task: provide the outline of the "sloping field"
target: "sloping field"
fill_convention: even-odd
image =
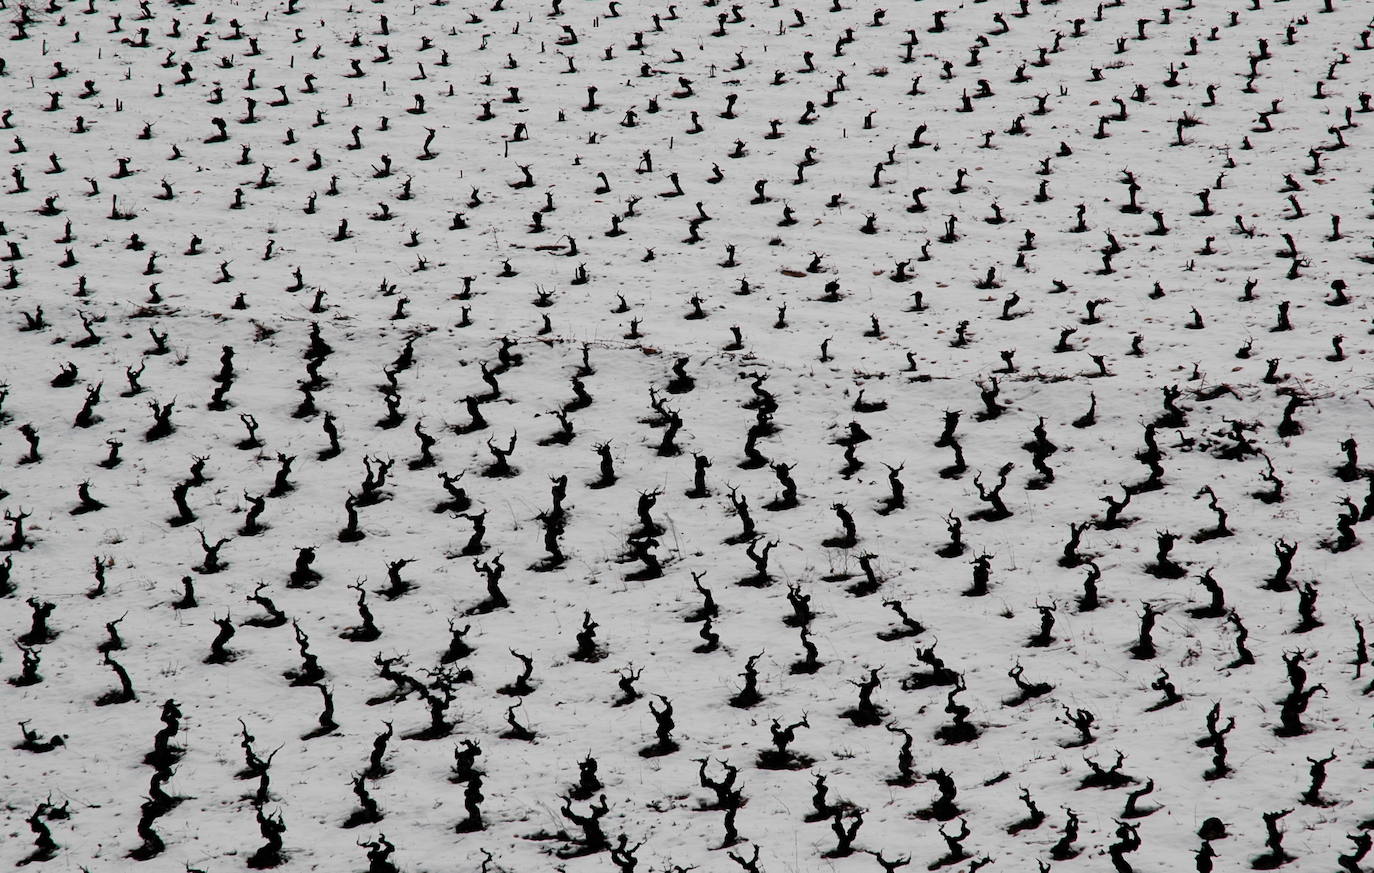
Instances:
[[[0,115],[11,170],[0,194],[0,676],[0,829],[3,862],[51,870],[699,871],[1024,870],[1361,870],[1374,822],[1367,534],[1374,484],[1359,447],[1371,432],[1370,6],[1348,0],[1235,3],[939,2],[771,4],[205,2],[88,2],[7,7]]]

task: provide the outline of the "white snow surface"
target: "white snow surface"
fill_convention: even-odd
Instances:
[[[1370,671],[1357,678],[1355,624],[1373,615],[1367,545],[1331,549],[1342,497],[1364,506],[1367,478],[1338,479],[1343,439],[1370,440],[1370,218],[1368,5],[1348,0],[1238,3],[948,2],[861,3],[611,4],[600,2],[158,2],[11,4],[0,91],[11,174],[0,199],[0,253],[18,246],[0,325],[0,510],[29,514],[0,608],[4,676],[18,679],[32,602],[54,604],[34,684],[0,683],[0,729],[66,737],[52,752],[0,751],[0,863],[52,870],[242,870],[261,842],[239,742],[240,719],[272,762],[268,813],[282,815],[286,870],[366,870],[364,842],[384,832],[402,871],[614,870],[609,853],[577,854],[579,830],[558,811],[585,755],[599,761],[607,837],[637,843],[640,870],[739,870],[757,845],[763,871],[878,870],[872,852],[927,867],[945,858],[929,772],[952,775],[970,835],[949,870],[1108,870],[1127,793],[1153,780],[1130,869],[1192,870],[1204,818],[1226,822],[1214,869],[1244,870],[1265,853],[1263,813],[1282,810],[1289,869],[1332,870],[1373,815]],[[1071,524],[1091,523],[1148,469],[1133,457],[1172,385],[1185,420],[1158,429],[1164,487],[1134,495],[1120,528],[1085,527],[1080,551],[1100,566],[1101,608],[1079,610],[1086,568],[1059,565]],[[373,663],[379,655],[426,683],[449,644],[449,619],[472,627],[444,738],[403,739],[430,723],[421,695],[368,705],[390,688]],[[169,698],[183,711],[161,855],[132,860],[159,711]],[[245,627],[257,587],[310,636],[339,727],[313,739],[322,696],[282,677],[300,664],[290,627]],[[508,607],[463,617],[486,596],[463,518],[441,511],[440,471],[457,474],[487,526],[481,562],[501,556]],[[902,688],[929,645],[962,677],[976,740],[941,743],[948,687]],[[742,468],[754,376],[778,403],[761,455],[794,468],[799,505],[770,512],[781,485],[770,467]],[[722,849],[723,816],[696,778],[700,758],[740,768],[739,844]],[[893,786],[901,735],[844,719],[872,669],[883,722],[913,734],[915,784]],[[816,775],[863,817],[851,854],[836,856],[831,819],[806,823]],[[480,741],[484,829],[462,834],[464,786],[448,781],[454,746]],[[1298,650],[1315,685],[1300,736],[1277,736],[1286,655]],[[348,830],[353,779],[388,721],[387,775],[366,783],[384,818]],[[1266,590],[1278,539],[1299,545],[1290,582],[1312,585],[1320,626],[1297,634],[1299,590]],[[1209,570],[1248,629],[1256,663],[1240,667],[1228,619],[1192,616]],[[655,489],[661,578],[635,579],[636,500]],[[395,460],[378,504],[359,507],[361,540],[338,540],[367,459]],[[565,563],[541,568],[551,477],[567,475]],[[120,617],[135,701],[96,706],[118,682],[96,648]],[[773,723],[805,718],[790,749],[813,760],[795,771],[756,767]],[[295,418],[311,324],[329,346],[314,414]],[[757,588],[729,495],[747,496],[773,582]],[[810,597],[821,669],[803,675],[788,586]],[[1208,780],[1205,714],[1234,718],[1226,777]],[[249,500],[271,489],[280,453],[295,458],[289,494],[267,498],[258,536],[240,534]],[[571,441],[548,444],[586,349],[592,405],[568,413]],[[720,649],[700,654],[694,576],[715,595]],[[673,701],[678,751],[649,758],[657,694]],[[171,493],[198,455],[210,481],[186,494],[195,522],[174,527]],[[401,426],[385,429],[384,373],[410,339],[415,363],[397,373]],[[682,419],[677,455],[662,455],[650,390]],[[1120,752],[1133,785],[1079,789],[1090,759],[1107,768]],[[1038,490],[1026,444],[1043,418],[1055,479]],[[980,493],[1010,461],[1004,520],[979,520]],[[463,432],[484,365],[498,371],[499,396],[480,403],[487,428]],[[1161,531],[1178,533],[1179,579],[1148,574]],[[932,446],[953,409],[968,471],[944,479],[953,451]],[[381,637],[349,642],[361,579]],[[317,548],[318,587],[287,587],[298,548]],[[1153,659],[1133,658],[1144,602],[1159,611]],[[1051,860],[1068,808],[1082,817],[1076,858]],[[223,617],[239,622],[229,663],[204,662]],[[223,346],[235,351],[227,408],[209,409]],[[601,661],[572,660],[585,610],[596,622]],[[46,820],[57,849],[35,849],[29,818],[64,803],[70,817]],[[1302,803],[1312,760],[1334,753],[1317,806]],[[758,704],[732,707],[748,659],[758,653]],[[172,434],[149,442],[150,401],[175,404]],[[519,672],[511,648],[533,658],[532,694],[498,694]],[[1078,749],[1064,708],[1093,712],[1095,742]],[[518,434],[509,478],[485,476],[491,452]],[[1010,706],[1016,664],[1048,694]],[[899,640],[887,601],[899,601],[926,630]],[[1193,542],[1217,523],[1199,488],[1211,486],[1232,535]],[[899,467],[907,505],[884,515],[888,466]],[[397,559],[415,588],[392,600],[378,593]],[[633,668],[644,698],[616,708],[618,672]],[[833,503],[854,514],[857,545],[825,547],[840,531]],[[337,417],[343,453],[322,461],[324,411]],[[853,421],[868,434],[848,475],[840,444]],[[966,552],[943,559],[948,514],[962,519]],[[222,546],[223,571],[204,574],[198,531]],[[1285,487],[1282,502],[1260,502],[1266,455]],[[990,556],[990,591],[966,597],[977,555]],[[599,490],[597,444],[609,442],[618,481]],[[1026,789],[1047,820],[1013,835]],[[691,498],[694,453],[709,458],[708,497]],[[996,378],[1004,413],[984,421],[979,390]],[[417,423],[436,440],[434,468],[418,467]],[[851,593],[867,554],[881,583],[875,593]],[[513,703],[533,742],[499,737]],[[1162,668],[1184,699],[1154,711]],[[1027,647],[1048,605],[1056,619],[1048,646]],[[103,386],[89,427],[72,423],[92,387]],[[1229,461],[1234,421],[1257,451]],[[241,414],[257,419],[261,446],[243,450]],[[26,464],[25,422],[39,435],[41,461]],[[104,508],[73,515],[81,482]],[[200,606],[172,609],[189,574]],[[667,392],[678,357],[695,387]],[[79,369],[72,387],[48,384],[68,361]],[[142,368],[142,393],[126,397],[126,368]],[[1277,430],[1291,396],[1300,434]],[[92,597],[94,561],[106,563],[106,590]],[[1129,213],[1125,173],[1136,178],[1140,213]],[[150,354],[149,330],[167,334],[168,354]],[[110,440],[121,441],[122,464],[102,468]],[[1108,232],[1122,249],[1102,271]],[[519,365],[497,364],[503,336]],[[1096,423],[1075,427],[1094,395]],[[46,326],[20,330],[40,305]],[[1273,330],[1286,301],[1292,330]]]

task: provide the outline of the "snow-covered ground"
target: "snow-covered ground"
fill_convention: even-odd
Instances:
[[[10,7],[0,98],[12,171],[0,197],[5,315],[0,330],[0,507],[24,534],[1,528],[2,718],[65,744],[3,752],[0,859],[63,870],[233,870],[266,860],[317,870],[634,870],[746,870],[793,871],[881,869],[875,858],[951,868],[1182,871],[1210,844],[1218,871],[1280,862],[1305,870],[1358,869],[1352,839],[1374,825],[1368,671],[1356,629],[1374,614],[1361,517],[1373,482],[1341,446],[1371,433],[1368,118],[1370,7],[1349,0],[1190,4],[1045,2],[735,4],[211,2],[90,2]],[[569,808],[585,817],[604,794],[606,852],[560,809],[589,755],[603,784]],[[134,700],[96,705],[121,683],[99,651],[115,621]],[[265,803],[244,771],[243,725],[271,770]],[[326,674],[317,688],[287,681],[301,663],[293,621]],[[701,759],[710,780],[738,767],[733,818],[698,779]],[[480,787],[450,779],[464,741],[480,742]],[[758,766],[773,732],[803,720],[779,769]],[[964,685],[918,686],[931,648]],[[696,580],[714,595],[718,647],[705,646]],[[469,517],[445,510],[440,472],[462,477]],[[1150,572],[1161,533],[1177,534],[1175,574]],[[145,760],[166,715],[175,726],[162,774]],[[651,749],[664,699],[672,702],[674,752]],[[1280,855],[1265,847],[1265,814],[1289,810]],[[382,819],[351,827],[357,777]],[[268,859],[259,823],[280,816],[284,858]],[[1287,584],[1274,585],[1276,543],[1297,546]],[[255,593],[271,599],[290,622],[260,628]],[[1097,564],[1100,607],[1085,609],[1083,560]],[[299,551],[310,548],[319,584],[292,584]],[[954,815],[930,816],[945,776],[957,789]],[[1214,707],[1228,757],[1221,773],[1205,725]],[[507,694],[522,667],[512,650],[532,659],[532,693]],[[380,635],[359,641],[359,582]],[[374,740],[390,724],[383,773],[367,773]],[[155,406],[170,405],[172,433],[151,440]],[[1022,791],[1045,813],[1039,826],[1008,832],[1027,813]],[[1117,788],[1081,787],[1121,758]],[[341,453],[324,458],[326,413],[337,423]],[[939,437],[951,412],[964,470]],[[810,816],[818,776],[835,814]],[[1214,816],[1230,835],[1204,844],[1197,830]],[[473,651],[443,664],[457,626]],[[910,779],[899,779],[902,730],[911,735]],[[753,658],[759,701],[737,699]],[[1069,719],[1084,709],[1094,718],[1086,746]],[[872,676],[870,719],[849,718]],[[485,600],[499,558],[504,607]],[[596,488],[604,443],[617,481]],[[1103,524],[1127,485],[1135,491],[1116,524]],[[334,729],[319,731],[323,688],[332,699]],[[692,493],[695,457],[706,458],[705,493]],[[550,493],[567,476],[560,533]],[[1140,645],[1142,614],[1154,616],[1152,654]],[[802,672],[804,625],[820,666]],[[1161,487],[1149,490],[1151,423]],[[1164,670],[1182,699],[1161,709]],[[961,523],[964,551],[948,550],[950,520]],[[903,637],[894,602],[923,628]],[[1255,663],[1237,664],[1237,621]],[[624,675],[643,696],[618,707]],[[176,609],[189,575],[199,605]],[[290,488],[268,497],[286,457]],[[790,471],[797,505],[776,504]],[[578,659],[584,615],[597,629]],[[47,603],[49,635],[29,635]]]

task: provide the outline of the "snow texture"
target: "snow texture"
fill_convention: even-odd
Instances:
[[[0,753],[0,861],[51,870],[620,871],[913,869],[1358,870],[1374,819],[1370,679],[1362,633],[1372,614],[1365,526],[1374,504],[1358,441],[1370,442],[1370,6],[1350,0],[1149,3],[1073,0],[865,3],[395,2],[8,3],[0,106],[12,169],[0,198],[0,510],[1,711],[16,744]],[[301,676],[303,639],[323,674]]]

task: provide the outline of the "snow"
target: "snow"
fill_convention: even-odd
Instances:
[[[282,814],[286,869],[365,870],[363,842],[385,833],[402,871],[608,869],[607,853],[582,856],[559,806],[587,754],[598,760],[609,838],[638,843],[641,870],[734,870],[731,851],[769,871],[878,870],[871,851],[931,866],[945,855],[929,772],[947,770],[970,833],[955,869],[1032,869],[1060,839],[1068,808],[1080,815],[1079,855],[1054,869],[1106,869],[1127,793],[1154,779],[1129,865],[1140,871],[1191,869],[1203,820],[1223,819],[1216,870],[1247,869],[1264,851],[1264,813],[1294,808],[1281,824],[1292,869],[1330,869],[1371,817],[1368,672],[1357,677],[1355,624],[1372,615],[1364,546],[1331,550],[1342,497],[1363,508],[1368,482],[1336,478],[1344,439],[1370,434],[1367,115],[1366,7],[1273,0],[1233,13],[1214,4],[1011,3],[893,4],[877,27],[870,5],[771,6],[601,4],[192,3],[90,2],[29,9],[0,52],[12,155],[0,252],[19,247],[0,343],[0,510],[30,513],[0,612],[7,639],[30,630],[30,598],[55,605],[35,684],[0,684],[0,714],[66,743],[47,753],[3,751],[2,858],[57,869],[240,870],[262,843],[239,744],[240,719],[272,761],[269,812]],[[1134,457],[1169,385],[1181,387],[1185,424],[1158,428],[1164,487],[1134,495],[1119,529],[1085,528],[1080,551],[1100,565],[1101,609],[1078,609],[1086,568],[1059,565],[1071,525],[1092,521],[1149,469]],[[472,626],[445,738],[404,739],[430,724],[420,693],[379,704],[378,655],[423,681],[449,646],[448,621]],[[130,860],[162,704],[172,698],[183,714],[157,858]],[[290,627],[245,627],[258,585],[308,635],[334,699],[337,729],[313,739],[322,696],[281,676],[301,663]],[[943,744],[947,687],[902,689],[929,645],[963,678],[975,741]],[[772,469],[742,467],[754,377],[778,404],[759,453],[794,468],[799,506],[764,508],[782,489]],[[722,815],[696,777],[700,758],[740,767],[739,845],[722,849]],[[883,722],[912,732],[916,784],[893,785],[901,736],[842,718],[875,668]],[[864,816],[852,855],[837,857],[830,819],[806,823],[816,774]],[[461,834],[465,786],[448,781],[454,746],[480,741],[484,829]],[[640,496],[655,489],[661,578],[637,579],[628,548]],[[1313,696],[1300,736],[1275,735],[1290,652],[1303,651]],[[388,775],[366,782],[384,819],[341,830],[357,803],[349,786],[389,721]],[[1291,582],[1313,584],[1321,626],[1297,634],[1299,590],[1268,591],[1277,539],[1298,544]],[[1233,626],[1187,612],[1210,600],[1197,578],[1210,570],[1248,630],[1256,664],[1236,667]],[[359,507],[361,541],[337,539],[368,459],[395,460],[380,503]],[[485,551],[463,556],[473,524],[443,511],[438,471],[455,474],[486,521]],[[565,564],[541,568],[551,478],[567,475]],[[815,761],[798,771],[757,768],[772,723],[805,718],[790,749]],[[1213,704],[1234,720],[1227,777],[1204,780],[1213,751],[1195,746]],[[118,682],[95,648],[117,619],[136,701],[95,706]],[[810,596],[820,670],[802,675],[788,587]],[[329,346],[313,415],[296,418],[312,323]],[[747,498],[773,582],[756,588],[730,491]],[[294,457],[290,494],[266,499],[259,536],[240,535],[249,499],[272,488],[280,453]],[[718,651],[697,652],[695,573],[720,605]],[[572,441],[547,445],[586,349],[592,406],[568,412]],[[654,694],[673,701],[677,752],[649,758]],[[475,564],[501,556],[508,608],[465,616],[487,593]],[[384,373],[411,338],[415,364],[395,374],[404,422],[385,429]],[[199,456],[211,481],[186,493],[195,522],[176,527],[171,492]],[[1087,758],[1108,768],[1120,751],[1133,786],[1081,790]],[[683,420],[676,455],[662,455],[649,389]],[[1005,520],[979,521],[980,493],[1009,461]],[[1026,444],[1043,417],[1055,480],[1039,490]],[[1147,574],[1161,531],[1176,532],[1181,579]],[[1159,610],[1155,659],[1132,658],[1144,602]],[[65,802],[71,818],[46,818],[58,849],[36,852],[29,816]],[[348,642],[362,579],[381,638]],[[501,393],[480,406],[489,427],[461,433],[487,365]],[[968,471],[945,479],[954,452],[934,446],[952,409]],[[317,588],[287,587],[298,548],[316,547]],[[1301,804],[1312,760],[1331,754],[1323,805]],[[231,663],[204,663],[224,616],[238,623]],[[227,409],[209,409],[224,346],[235,349]],[[758,653],[760,704],[732,707],[748,659]],[[150,401],[175,404],[172,435],[149,442]],[[1095,742],[1077,749],[1064,707],[1093,712]],[[1053,691],[1012,707],[1015,665]],[[1199,488],[1210,485],[1234,535],[1193,542],[1216,522]],[[572,660],[585,609],[605,659]],[[511,648],[533,658],[532,694],[498,694],[520,671]],[[947,514],[962,518],[966,553],[942,559]],[[223,572],[204,574],[197,530],[223,545]],[[403,558],[414,590],[387,600],[387,564]],[[907,505],[884,515],[888,466],[900,467]],[[980,388],[996,377],[1005,413],[980,421]],[[832,504],[854,514],[856,547],[824,547],[841,529]],[[840,444],[854,421],[868,434],[849,476]],[[618,672],[630,667],[645,698],[616,708]],[[322,460],[324,411],[338,417],[342,454]],[[1260,502],[1266,456],[1285,485],[1283,502]],[[965,597],[979,554],[991,559],[988,596]],[[1226,461],[1232,422],[1242,422],[1256,453]],[[1024,788],[1047,821],[1014,835]],[[709,457],[708,497],[691,499],[694,452]],[[926,630],[894,641],[892,599]],[[513,477],[482,473],[514,434]],[[1052,643],[1028,648],[1046,605],[1056,606]],[[417,423],[436,440],[434,468],[418,467]],[[1164,668],[1184,700],[1152,712]],[[512,704],[534,742],[499,738]],[[880,588],[859,597],[860,556],[871,555]],[[72,423],[93,386],[103,386],[91,427]],[[618,482],[592,489],[608,441]],[[243,450],[241,414],[255,417],[262,446]],[[41,462],[25,464],[25,422],[39,434]],[[106,592],[91,597],[93,561],[108,561]],[[81,482],[104,508],[72,515]],[[694,389],[666,391],[680,356]],[[200,606],[172,609],[189,574]],[[21,676],[21,649],[5,646],[5,676]],[[67,361],[79,368],[74,386],[48,384]],[[1277,431],[1292,396],[1301,433]],[[1140,213],[1126,213],[1128,173],[1138,181]],[[148,331],[167,332],[169,354],[152,354]],[[120,466],[102,467],[110,439],[122,442]],[[1279,303],[1290,302],[1291,331],[1275,331]],[[522,361],[498,367],[502,336]],[[101,341],[80,348],[83,315]],[[48,326],[20,331],[39,305]],[[1103,272],[1109,231],[1122,247]],[[1097,423],[1077,428],[1093,394]],[[142,394],[122,396],[140,365]]]

